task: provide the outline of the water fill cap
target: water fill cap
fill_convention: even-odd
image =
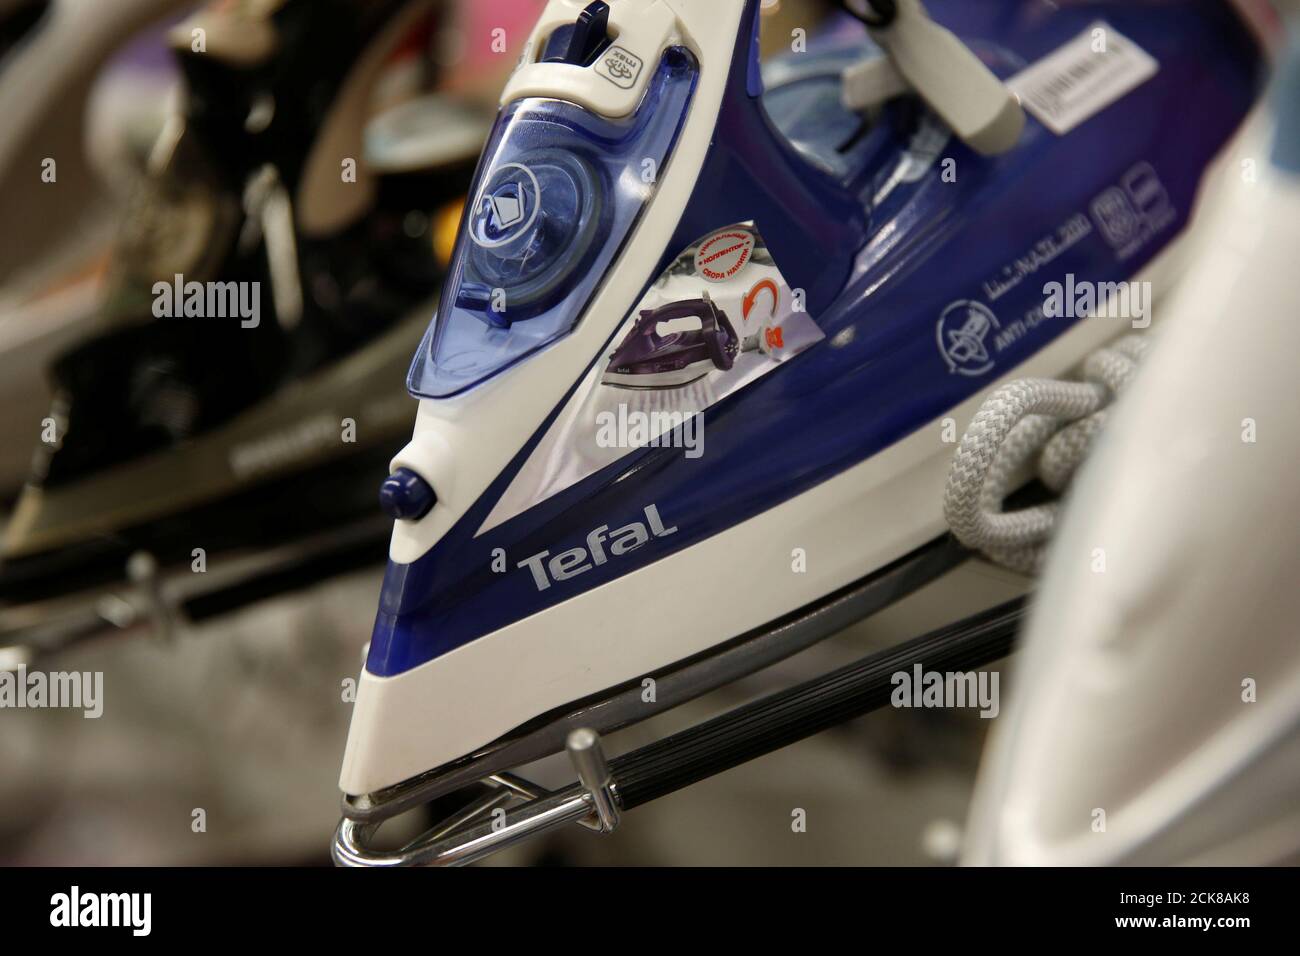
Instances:
[[[468,268],[457,298],[459,306],[481,310],[489,323],[504,328],[547,307],[567,288],[575,268],[588,256],[600,217],[602,191],[595,171],[586,160],[571,152],[544,148],[525,152],[493,169],[479,192],[468,225],[470,243]]]

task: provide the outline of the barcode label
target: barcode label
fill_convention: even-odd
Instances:
[[[1053,53],[1007,80],[1007,85],[1019,98],[1025,108],[1058,135],[1063,135],[1120,98],[1155,74],[1158,69],[1158,62],[1135,43],[1104,22],[1097,22]]]

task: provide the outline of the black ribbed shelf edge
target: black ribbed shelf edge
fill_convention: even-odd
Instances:
[[[968,671],[1008,655],[1026,612],[1025,598],[1018,598],[946,627],[908,641],[804,683],[743,706],[704,723],[610,761],[620,805],[628,810],[888,704],[892,691],[891,675],[919,663],[929,671]]]

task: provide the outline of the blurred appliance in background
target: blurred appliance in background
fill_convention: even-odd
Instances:
[[[1120,402],[1077,486],[1044,574],[1018,660],[1014,692],[986,753],[968,829],[967,863],[1012,865],[1273,865],[1300,861],[1300,593],[1295,586],[1300,554],[1295,515],[1300,514],[1300,407],[1296,399],[1296,357],[1300,352],[1300,291],[1292,268],[1300,241],[1300,47],[1298,41],[1279,76],[1272,109],[1258,116],[1214,184],[1212,228],[1191,264],[1187,280],[1163,306],[1168,315],[1141,375]],[[1096,548],[1105,551],[1104,574],[1093,565]]]
[[[22,236],[22,242],[6,241],[0,248],[0,285],[7,287],[38,262],[63,261],[58,250],[77,245],[106,213],[105,181],[95,166],[87,136],[86,109],[106,66],[146,27],[194,5],[194,0],[118,0],[112,4],[83,0],[0,0],[0,111],[6,119],[0,131],[0,194],[6,198],[0,210],[0,228],[6,236]]]
[[[170,39],[184,79],[183,105],[169,120],[150,155],[148,176],[132,198],[115,248],[105,305],[86,334],[56,359],[51,370],[55,398],[46,423],[31,422],[29,434],[41,434],[34,471],[4,532],[0,568],[0,642],[49,651],[72,639],[148,618],[165,629],[177,614],[197,620],[383,557],[387,528],[374,515],[374,486],[415,416],[399,385],[408,357],[427,324],[449,252],[437,248],[438,225],[458,215],[485,123],[446,100],[423,100],[426,128],[415,142],[393,143],[391,135],[366,152],[365,131],[378,99],[392,104],[391,67],[415,46],[426,59],[450,7],[432,0],[267,0],[248,4],[212,4],[173,28]]]
[[[104,288],[103,278],[113,231],[122,211],[124,195],[141,172],[139,145],[157,135],[175,84],[175,70],[160,41],[159,22],[195,4],[193,0],[122,0],[110,4],[87,0],[0,0],[0,163],[0,355],[0,515],[8,508],[30,470],[33,443],[51,401],[45,373],[52,358],[83,335],[96,319]]]

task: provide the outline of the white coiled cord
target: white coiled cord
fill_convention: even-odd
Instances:
[[[964,434],[949,471],[944,500],[945,517],[954,534],[963,544],[988,556],[991,560],[1022,573],[1037,573],[1056,522],[1059,502],[1051,502],[1008,512],[1002,510],[1004,500],[1036,457],[1036,474],[1047,487],[1058,494],[1064,491],[1105,423],[1110,403],[1129,384],[1149,346],[1147,338],[1131,334],[1091,354],[1084,363],[1082,383],[1033,378],[1013,381],[995,390],[985,401]]]

